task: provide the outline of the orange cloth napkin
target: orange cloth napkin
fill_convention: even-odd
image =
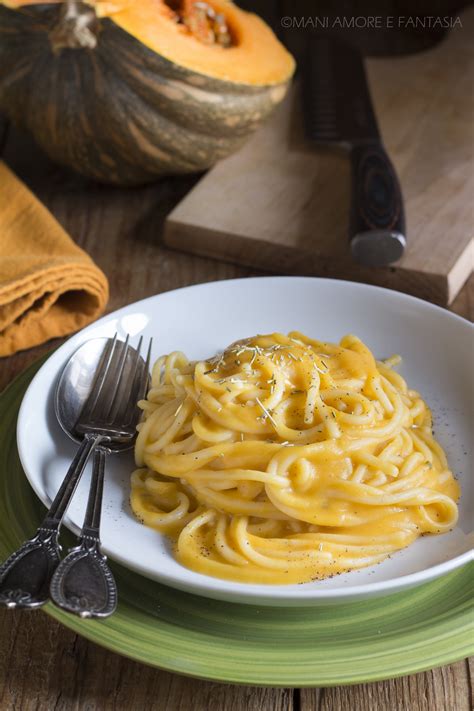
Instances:
[[[75,244],[55,219],[16,176],[0,160],[0,356],[6,356],[39,344],[55,337],[63,336],[81,328],[98,317],[103,311],[108,299],[108,283],[104,274],[92,261],[88,255]]]

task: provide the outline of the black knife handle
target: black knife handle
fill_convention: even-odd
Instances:
[[[401,190],[395,169],[380,142],[355,145],[351,151],[352,175],[352,199],[349,236],[352,255],[359,263],[370,266],[384,266],[396,261],[402,256],[406,244],[404,211]]]

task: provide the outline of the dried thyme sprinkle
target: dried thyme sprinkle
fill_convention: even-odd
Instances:
[[[257,404],[259,405],[263,412],[266,418],[268,418],[276,428],[277,425],[274,419],[268,410],[267,410],[258,397],[256,399]]]

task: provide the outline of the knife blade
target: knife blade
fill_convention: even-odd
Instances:
[[[398,260],[403,254],[406,244],[404,207],[400,185],[394,168],[383,145],[370,94],[362,56],[357,49],[346,43],[323,35],[312,35],[309,40],[307,60],[304,68],[303,91],[303,109],[306,137],[316,146],[341,146],[350,151],[352,184],[352,193],[349,226],[349,241],[353,258],[360,263],[369,266],[384,266]]]

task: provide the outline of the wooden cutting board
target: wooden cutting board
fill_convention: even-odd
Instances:
[[[453,300],[473,269],[473,227],[472,202],[474,194],[474,150],[472,77],[474,73],[474,56],[471,31],[474,27],[474,10],[462,16],[463,28],[454,29],[443,43],[426,52],[411,56],[367,60],[367,67],[372,95],[385,143],[400,177],[406,205],[408,249],[398,264],[384,268],[361,267],[351,260],[347,237],[350,190],[350,166],[346,153],[312,149],[303,138],[299,88],[296,83],[270,121],[256,133],[242,149],[213,168],[179,204],[167,218],[164,239],[168,246],[197,254],[251,266],[278,273],[317,275],[358,280],[404,291],[444,305]]]

